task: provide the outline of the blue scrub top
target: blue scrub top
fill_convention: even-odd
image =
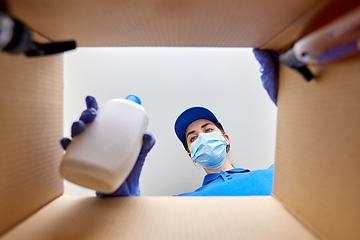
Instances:
[[[207,174],[204,179],[202,186],[198,189],[193,192],[180,194],[175,196],[250,196],[271,195],[273,187],[273,181],[274,163],[268,169],[264,169],[251,171],[247,169],[237,168],[227,171],[222,171],[218,173]]]

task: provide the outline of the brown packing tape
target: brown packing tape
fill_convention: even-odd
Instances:
[[[305,82],[302,77],[287,67],[281,66],[279,87],[276,162],[275,166],[274,195],[294,214],[312,229],[326,239],[360,239],[360,230],[359,226],[360,218],[360,179],[358,171],[360,167],[360,110],[360,56],[356,55],[342,60],[312,67],[311,69],[317,77],[309,83]]]
[[[28,59],[23,56],[12,56],[5,53],[0,53],[0,71],[1,75],[0,88],[0,121],[1,125],[0,132],[1,139],[0,144],[0,235],[41,208],[52,200],[61,195],[63,190],[62,181],[58,170],[62,154],[61,148],[58,142],[62,135],[62,103],[63,99],[62,92],[63,81],[62,76],[62,55],[44,58]]]
[[[290,214],[272,196],[248,197],[137,197],[105,198],[70,196],[64,195],[48,205],[4,236],[2,240],[9,240],[34,239],[38,240],[47,239],[105,239],[109,240],[114,239],[187,239],[191,240],[206,239],[219,239],[223,238],[236,240],[241,239],[311,240],[316,238]]]

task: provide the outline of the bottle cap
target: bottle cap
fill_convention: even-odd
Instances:
[[[129,95],[125,98],[128,100],[138,103],[140,105],[141,105],[141,101],[140,98],[135,95]]]

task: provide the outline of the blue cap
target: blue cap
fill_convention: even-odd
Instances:
[[[218,120],[214,114],[208,109],[203,107],[197,106],[196,107],[192,107],[187,109],[180,114],[176,120],[174,126],[175,132],[177,136],[182,143],[185,149],[186,149],[185,144],[185,133],[188,126],[193,122],[200,119],[206,119],[210,120],[219,125],[222,127],[221,123]]]
[[[138,103],[140,105],[141,105],[141,101],[140,98],[135,95],[128,95],[125,99]]]

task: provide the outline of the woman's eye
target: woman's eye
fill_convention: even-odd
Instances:
[[[195,141],[197,137],[195,136],[194,136],[190,138],[190,142],[191,142]]]
[[[205,133],[210,132],[214,129],[211,128],[209,128],[204,131],[207,132]]]

